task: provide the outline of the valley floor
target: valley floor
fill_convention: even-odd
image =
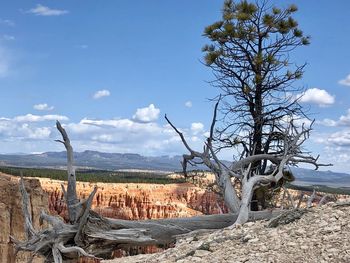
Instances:
[[[109,263],[127,263],[176,262],[180,263],[189,262],[230,262],[234,263],[245,262],[253,263],[268,262],[295,263],[300,262],[317,263],[334,262],[338,263],[343,262],[350,262],[350,226],[349,222],[350,218],[350,205],[339,206],[334,203],[330,203],[322,207],[311,209],[298,220],[292,223],[274,228],[267,228],[267,222],[262,221],[253,223],[247,223],[232,230],[228,229],[219,230],[211,233],[191,235],[179,240],[176,247],[157,254],[141,255],[102,262]]]

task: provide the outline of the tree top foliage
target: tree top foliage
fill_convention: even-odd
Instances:
[[[205,64],[213,70],[215,79],[212,83],[222,91],[220,97],[222,101],[220,107],[223,118],[219,130],[219,141],[226,144],[225,148],[240,144],[245,148],[243,156],[270,152],[272,146],[280,141],[277,135],[271,138],[271,134],[275,134],[285,129],[281,123],[289,122],[305,115],[295,95],[302,92],[302,88],[294,87],[293,83],[302,77],[305,65],[296,65],[290,58],[291,51],[300,46],[304,46],[310,44],[310,37],[303,33],[293,15],[299,9],[294,5],[284,8],[279,8],[271,4],[266,0],[259,0],[252,2],[245,0],[237,2],[230,0],[225,0],[221,20],[206,27],[203,35],[208,38],[211,43],[203,47]]]
[[[216,22],[206,27],[204,31],[204,35],[221,46],[231,43],[233,39],[242,43],[251,42],[252,45],[261,45],[265,47],[265,50],[271,49],[273,44],[278,44],[282,45],[286,44],[290,47],[297,45],[308,45],[310,42],[310,37],[304,35],[303,31],[298,28],[298,22],[292,16],[298,9],[296,5],[291,5],[287,8],[283,9],[268,5],[267,1],[262,1],[254,3],[250,3],[246,0],[236,3],[231,0],[225,0],[222,14],[222,20]],[[224,55],[224,50],[211,45],[207,45],[203,47],[203,51],[207,53],[205,57],[205,61],[207,65],[213,64],[220,55]],[[264,58],[268,62],[276,62],[272,53],[269,57],[257,57],[258,62],[263,63]],[[270,39],[270,46],[263,43]]]

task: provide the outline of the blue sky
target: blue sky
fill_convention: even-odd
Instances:
[[[208,41],[201,35],[205,26],[220,19],[222,1],[212,0],[142,1],[106,0],[102,2],[94,0],[26,1],[12,1],[0,2],[0,153],[53,151],[62,150],[62,146],[53,141],[58,135],[54,127],[55,119],[60,119],[70,133],[76,151],[97,150],[111,152],[132,152],[148,155],[167,155],[182,154],[184,150],[177,136],[166,124],[163,117],[165,113],[184,131],[194,147],[200,148],[211,119],[212,104],[207,100],[219,93],[206,82],[213,79],[212,72],[201,63],[202,56],[201,47]],[[305,33],[311,35],[311,46],[300,49],[291,55],[293,60],[300,63],[307,62],[306,74],[298,84],[307,89],[303,104],[310,109],[311,117],[317,120],[307,147],[316,154],[321,154],[321,161],[334,163],[332,170],[350,172],[350,18],[348,14],[350,4],[349,0],[339,0],[335,3],[326,0],[294,1],[276,1],[280,7],[293,3],[298,4],[299,10],[296,17]]]

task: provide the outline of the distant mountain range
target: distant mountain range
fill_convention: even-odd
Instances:
[[[129,153],[122,154],[120,153],[107,153],[95,151],[86,151],[82,152],[74,152],[75,166],[82,168],[88,168],[108,170],[131,169],[139,169],[156,170],[171,171],[180,170],[181,166],[180,161],[182,157],[178,156],[171,157],[167,156],[153,157],[148,157],[137,154]],[[60,152],[48,152],[37,154],[0,154],[0,165],[28,167],[40,167],[61,168],[66,165],[66,151]]]
[[[329,171],[322,171],[314,170],[299,168],[292,168],[292,171],[296,178],[293,184],[298,185],[306,185],[304,186],[313,185],[324,185],[329,187],[342,188],[350,188],[350,174],[345,173],[341,173]]]
[[[110,170],[135,169],[146,170],[169,171],[180,171],[182,168],[180,162],[182,160],[182,156],[175,156],[171,157],[167,156],[148,157],[137,154],[129,153],[124,154],[118,153],[106,153],[95,151],[86,151],[82,152],[74,152],[76,166],[80,168]],[[47,152],[39,154],[0,154],[0,166],[14,166],[38,168],[64,168],[66,164],[66,151],[60,152]],[[294,184],[303,185],[326,185],[330,187],[350,187],[350,174],[342,173],[337,173],[330,171],[318,171],[300,168],[291,168],[296,178]],[[199,169],[205,169],[204,165],[196,168]]]

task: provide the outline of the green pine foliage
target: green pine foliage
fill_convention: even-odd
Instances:
[[[159,184],[182,183],[186,181],[183,179],[178,179],[168,178],[166,175],[154,172],[154,173],[138,171],[115,171],[93,170],[77,170],[76,173],[77,181],[88,182],[120,183],[140,183]],[[67,179],[67,172],[63,170],[44,168],[33,168],[11,167],[0,167],[0,172],[16,176],[20,176],[22,173],[24,177],[31,177],[48,178],[57,180],[66,181]]]
[[[204,36],[220,45],[229,45],[233,39],[250,40],[256,43],[260,39],[264,42],[274,41],[278,42],[279,38],[284,37],[288,39],[290,36],[294,37],[293,41],[293,45],[306,45],[310,44],[310,39],[308,36],[304,36],[302,31],[298,27],[298,22],[291,16],[298,10],[295,4],[283,9],[273,6],[269,8],[264,8],[264,11],[259,5],[259,1],[252,3],[245,0],[239,2],[235,2],[231,0],[225,0],[222,15],[222,20],[214,23],[206,27],[204,31]],[[206,52],[205,61],[208,66],[212,65],[220,56],[216,49],[205,49],[202,51]],[[263,61],[268,64],[268,61]]]

